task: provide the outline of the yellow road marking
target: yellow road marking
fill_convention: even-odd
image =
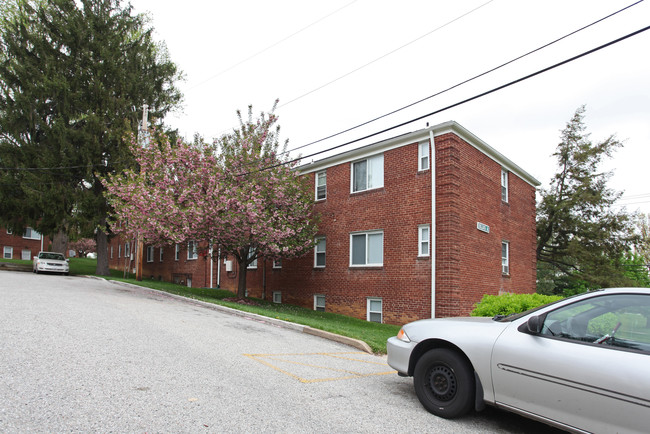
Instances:
[[[351,379],[382,375],[394,374],[396,371],[379,372],[365,373],[302,362],[284,358],[285,357],[322,356],[346,360],[374,365],[389,366],[385,363],[365,360],[359,358],[343,357],[346,355],[358,355],[367,353],[355,352],[343,352],[339,353],[297,353],[275,354],[242,354],[245,356],[301,382],[302,383],[312,383],[332,381]],[[323,370],[326,370],[348,374],[340,377],[332,377],[312,379],[307,379],[281,368],[270,362],[268,360]]]

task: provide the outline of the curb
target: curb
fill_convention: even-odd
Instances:
[[[25,272],[32,272],[33,270],[31,265],[18,264],[14,263],[4,262],[0,262],[0,270],[14,271]]]
[[[136,288],[150,293],[180,300],[199,306],[229,314],[249,319],[302,333],[308,334],[333,341],[350,346],[370,354],[374,354],[372,350],[366,342],[348,337],[303,325],[260,315],[231,308],[224,306],[169,293],[124,282],[108,280],[95,276],[83,276],[92,279],[102,280],[114,284]]]

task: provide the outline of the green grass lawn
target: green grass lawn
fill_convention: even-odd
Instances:
[[[384,354],[386,350],[386,340],[390,337],[396,335],[400,327],[393,325],[375,323],[328,312],[322,312],[286,304],[277,304],[264,300],[251,298],[247,299],[255,305],[242,304],[224,299],[234,298],[235,294],[226,290],[202,288],[192,288],[167,282],[152,280],[136,281],[132,274],[124,278],[123,272],[111,269],[111,277],[104,277],[109,280],[116,280],[195,299],[261,315],[304,325],[364,341],[371,347],[374,352]],[[70,275],[95,275],[96,260],[85,258],[70,258]]]

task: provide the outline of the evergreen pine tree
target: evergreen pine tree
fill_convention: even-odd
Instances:
[[[143,103],[149,105],[151,119],[161,119],[180,102],[181,96],[174,83],[181,77],[178,68],[169,59],[164,45],[155,43],[145,15],[132,15],[130,6],[122,7],[119,0],[16,0],[4,8],[0,21],[0,91],[0,216],[2,224],[17,230],[28,225],[48,235],[63,231],[77,235],[94,237],[97,241],[98,257],[97,274],[108,275],[106,218],[110,210],[104,197],[104,189],[99,179],[133,165],[133,159],[123,139],[127,133],[137,131]]]

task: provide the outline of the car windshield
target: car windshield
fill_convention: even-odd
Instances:
[[[65,260],[64,256],[62,254],[56,253],[42,253],[38,255],[40,259],[57,260],[61,260],[61,261]]]

